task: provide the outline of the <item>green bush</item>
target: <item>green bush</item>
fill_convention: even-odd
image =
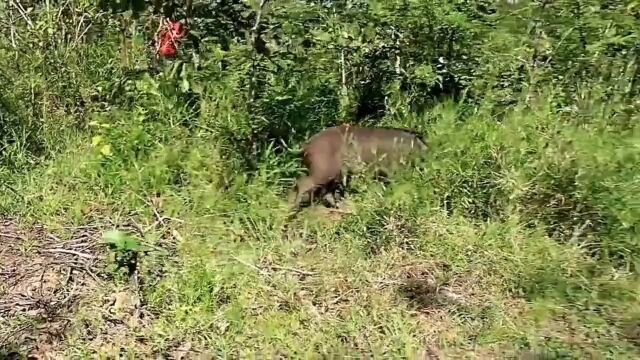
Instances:
[[[637,357],[637,344],[640,194],[638,106],[638,2],[554,1],[491,2],[487,1],[383,0],[379,1],[268,1],[264,10],[255,2],[112,1],[63,3],[15,1],[0,5],[0,18],[8,19],[0,40],[0,214],[59,226],[134,219],[149,226],[159,221],[147,198],[161,199],[163,214],[174,219],[140,237],[141,244],[172,248],[171,259],[140,251],[140,263],[147,267],[141,293],[151,314],[147,327],[124,330],[130,339],[145,338],[157,352],[174,351],[179,341],[226,355],[336,353],[410,357],[431,344],[454,357],[466,349],[489,352],[488,357],[498,357],[497,345],[516,351],[541,348],[580,358],[592,352],[612,357]],[[302,170],[296,151],[312,133],[343,122],[413,128],[425,135],[430,152],[419,168],[401,170],[387,187],[362,176],[348,190],[346,215],[314,207],[290,219],[285,197]],[[175,60],[154,58],[151,43],[162,13],[189,14],[192,31]],[[77,326],[74,334],[63,341],[73,355],[100,348]],[[148,357],[144,346],[132,340],[130,354]],[[438,295],[443,287],[458,295],[457,302]],[[96,331],[112,328],[104,318]]]

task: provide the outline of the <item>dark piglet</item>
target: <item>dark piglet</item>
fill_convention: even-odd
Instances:
[[[328,195],[344,184],[343,178],[351,174],[373,170],[377,175],[386,177],[397,166],[406,164],[427,149],[425,142],[419,135],[408,130],[385,128],[378,128],[360,127],[343,124],[339,126],[328,128],[313,136],[309,140],[303,147],[303,162],[309,171],[309,175],[298,179],[296,185],[296,194],[292,208],[298,208],[304,194],[309,193],[313,202],[313,193],[320,189],[321,193]]]

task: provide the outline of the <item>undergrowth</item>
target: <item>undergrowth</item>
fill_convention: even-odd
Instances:
[[[105,315],[103,298],[132,286],[126,278],[114,277],[75,312],[60,349],[66,356],[167,354],[187,348],[220,356],[273,356],[310,357],[318,354],[413,358],[425,352],[455,356],[498,357],[532,351],[559,357],[636,358],[640,342],[639,263],[640,175],[640,130],[637,112],[637,68],[629,20],[636,8],[607,7],[600,14],[559,1],[557,20],[538,4],[492,9],[481,0],[469,6],[436,1],[384,4],[323,7],[313,2],[275,6],[265,20],[269,58],[235,35],[234,28],[221,35],[211,29],[238,14],[240,7],[222,8],[214,16],[201,4],[199,28],[204,32],[200,55],[152,66],[144,45],[143,22],[115,12],[102,22],[97,8],[77,9],[96,21],[87,34],[93,41],[18,38],[26,56],[23,66],[15,62],[16,49],[9,40],[0,40],[0,63],[11,82],[0,85],[1,155],[0,214],[17,219],[25,226],[37,223],[59,229],[97,222],[138,222],[145,231],[128,234],[150,250],[136,253],[143,315],[127,323]],[[424,134],[430,150],[421,166],[399,172],[387,187],[368,178],[356,178],[339,213],[316,205],[291,219],[286,198],[296,177],[303,173],[296,151],[307,136],[325,127],[351,120],[358,123],[413,128]],[[58,12],[37,7],[31,19],[58,32],[49,18]],[[127,22],[124,45],[115,18]],[[80,27],[83,23],[75,12],[64,19]],[[74,79],[51,75],[59,66]],[[153,227],[154,223],[171,224],[168,233]],[[549,43],[549,38],[569,42],[566,48]],[[595,75],[595,65],[608,62],[608,67]],[[127,58],[120,59],[122,46],[128,46]],[[578,65],[567,66],[572,51]],[[22,31],[41,32],[22,23]],[[342,66],[351,80],[342,81]]]
[[[150,142],[139,142],[138,122],[122,123],[115,135],[104,135],[112,145],[112,155],[106,157],[80,137],[70,150],[11,184],[18,195],[4,194],[12,214],[51,224],[81,224],[89,219],[116,218],[135,213],[153,217],[143,199],[151,194],[162,199],[164,214],[182,220],[180,254],[156,286],[146,288],[144,296],[156,321],[143,331],[159,350],[175,342],[193,342],[220,355],[286,353],[301,356],[314,353],[351,354],[369,352],[383,356],[412,356],[429,343],[444,349],[491,349],[498,343],[506,352],[532,348],[557,348],[560,353],[586,354],[592,352],[621,356],[636,353],[625,334],[638,316],[630,305],[636,303],[638,282],[635,276],[633,219],[638,191],[636,166],[639,153],[631,144],[639,140],[636,128],[623,133],[600,130],[607,142],[594,145],[594,132],[554,120],[548,108],[524,106],[509,113],[500,123],[482,113],[460,121],[453,101],[434,108],[430,115],[441,119],[426,127],[431,152],[422,168],[400,174],[387,189],[361,178],[366,186],[353,185],[356,190],[348,199],[354,213],[326,219],[309,209],[290,223],[285,197],[291,183],[283,183],[276,156],[267,152],[256,176],[246,180],[240,173],[229,187],[221,179],[225,173],[212,136],[205,129],[189,135],[168,125],[144,128]],[[407,290],[406,279],[417,278],[418,284],[432,278],[440,286],[449,286],[464,304],[438,299],[425,284]],[[70,338],[70,349],[87,346],[81,330]],[[129,351],[136,352],[133,339],[128,339]],[[171,130],[174,137],[156,140]],[[126,119],[142,116],[133,112]]]

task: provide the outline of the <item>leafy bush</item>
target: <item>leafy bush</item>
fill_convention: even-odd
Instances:
[[[214,349],[220,353],[311,353],[339,349],[345,353],[411,356],[431,340],[446,349],[491,348],[498,342],[518,351],[538,346],[581,357],[591,350],[619,357],[637,353],[637,273],[640,266],[640,186],[638,34],[638,1],[484,1],[394,0],[333,2],[323,1],[110,1],[54,3],[22,0],[1,4],[0,68],[0,213],[55,224],[81,224],[94,219],[126,219],[137,216],[153,225],[156,215],[143,198],[152,195],[163,201],[164,211],[183,220],[182,225],[151,232],[144,243],[174,241],[180,243],[169,277],[155,279],[144,292],[156,323],[134,331],[153,338],[153,346],[169,352],[176,340]],[[344,122],[414,128],[426,137],[430,152],[421,167],[399,172],[388,187],[360,177],[348,192],[349,214],[287,218],[285,195],[302,169],[296,151],[312,133]],[[191,32],[175,59],[157,59],[153,53],[153,37],[163,16],[188,17]],[[437,298],[442,287],[462,294],[463,304]],[[120,255],[139,253],[115,244]],[[80,346],[94,347],[81,335]]]

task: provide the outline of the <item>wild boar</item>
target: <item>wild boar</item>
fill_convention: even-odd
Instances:
[[[303,162],[309,171],[309,175],[298,178],[295,188],[296,195],[292,207],[297,209],[304,194],[309,193],[313,203],[313,194],[319,187],[323,194],[330,195],[339,187],[346,185],[343,179],[354,173],[373,170],[379,176],[387,177],[392,169],[400,164],[404,165],[408,162],[415,159],[427,149],[427,145],[421,136],[408,130],[388,128],[373,128],[353,126],[346,124],[328,128],[311,137],[303,147]]]

